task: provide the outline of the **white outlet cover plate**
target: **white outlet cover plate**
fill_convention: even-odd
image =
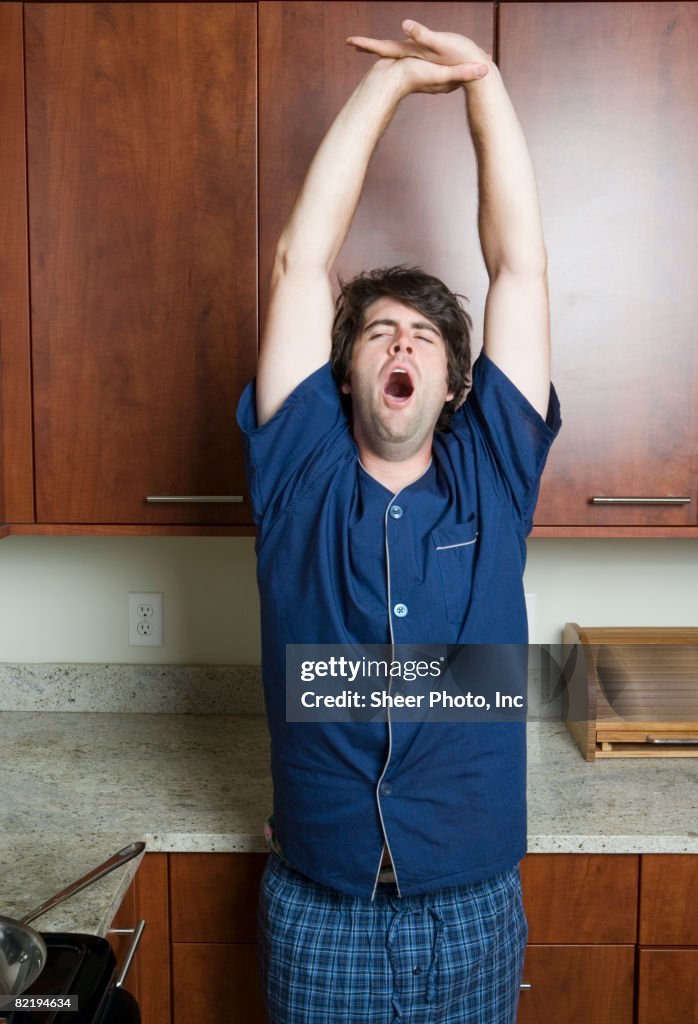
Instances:
[[[163,646],[163,592],[128,592],[128,601],[129,646]],[[150,627],[150,635],[140,635],[138,631],[139,622],[147,622]]]

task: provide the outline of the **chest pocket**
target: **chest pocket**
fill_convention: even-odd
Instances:
[[[465,618],[472,595],[474,571],[478,544],[478,519],[474,517],[468,522],[438,529],[432,532],[432,540],[443,586],[448,622],[454,624],[461,624]]]

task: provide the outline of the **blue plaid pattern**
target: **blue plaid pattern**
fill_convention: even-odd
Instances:
[[[441,889],[429,894],[397,897],[395,885],[380,885],[374,901],[341,893],[311,881],[271,853],[262,879],[259,908],[259,956],[270,1024],[510,1024],[515,1024],[527,929],[522,902],[518,867],[483,882]]]

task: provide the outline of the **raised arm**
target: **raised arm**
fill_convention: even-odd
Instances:
[[[411,20],[403,23],[406,39],[402,41],[361,40],[361,48],[385,57],[400,58],[415,57],[449,66],[462,61],[481,62],[489,68],[486,76],[463,82],[467,98],[468,121],[477,159],[479,199],[479,231],[481,247],[490,282],[485,309],[484,351],[506,374],[544,417],[547,411],[550,380],[550,332],[545,248],[535,179],[524,135],[500,74],[491,57],[468,38],[450,33],[434,32]]]
[[[270,297],[261,343],[257,379],[257,415],[260,426],[273,415],[296,386],[329,359],[334,308],[329,274],[348,231],[359,200],[369,161],[376,145],[402,98],[414,91],[449,91],[487,70],[481,66],[464,64],[449,68],[419,60],[380,59],[369,70],[334,121],[312,161],[300,193],[277,246],[271,282]]]
[[[507,375],[543,417],[547,414],[551,372],[551,351],[547,278],[547,259],[534,171],[523,132],[497,67],[490,62],[490,72],[483,81],[466,85],[468,118],[477,160],[479,199],[478,222],[481,247],[489,278],[489,287],[485,306],[484,351]]]

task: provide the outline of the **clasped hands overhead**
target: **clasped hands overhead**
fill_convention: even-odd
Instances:
[[[409,18],[401,23],[406,38],[399,40],[382,40],[359,36],[350,36],[346,42],[361,52],[370,53],[384,59],[399,63],[399,71],[404,78],[407,91],[437,93],[452,91],[466,84],[486,77],[493,65],[491,56],[468,38],[455,33],[434,31]]]

